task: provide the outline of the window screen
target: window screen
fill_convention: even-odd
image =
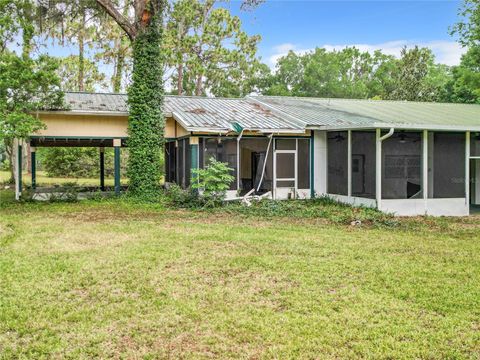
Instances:
[[[295,150],[296,148],[296,139],[276,139],[275,142],[276,146],[275,149],[278,150]]]
[[[433,175],[433,179],[429,179],[429,187],[433,186],[433,191],[429,191],[429,197],[433,194],[433,198],[461,198],[465,196],[465,133],[442,133],[438,132],[433,134],[433,146],[429,146],[430,152],[429,170]]]
[[[273,176],[273,141],[267,156],[267,151],[269,140],[268,138],[245,138],[240,141],[240,185],[241,195],[255,188],[256,190],[260,186],[259,193],[264,193],[272,190]],[[262,183],[260,183],[261,176],[264,166],[265,163],[265,171]]]
[[[474,132],[476,133],[471,133],[471,156],[474,156],[479,157],[480,155],[480,132]]]
[[[276,153],[276,175],[277,179],[295,179],[295,153]]]
[[[422,137],[420,132],[408,132],[400,131],[395,133],[389,138],[383,141],[382,148],[382,174],[382,197],[386,199],[400,199],[419,198],[423,197],[422,186],[421,166],[422,162]]]
[[[368,198],[375,198],[376,184],[376,136],[375,132],[360,132],[352,131],[352,195],[354,196]]]
[[[176,160],[176,176],[177,174],[176,180],[177,184],[183,187],[184,187],[184,169],[185,163],[184,144],[184,140],[178,140],[177,143]]]
[[[175,182],[175,178],[176,166],[175,161],[176,153],[175,142],[173,141],[171,142],[167,142],[165,145],[165,181],[168,182]]]
[[[348,149],[347,132],[328,132],[327,148],[328,175],[327,192],[333,194],[348,195]]]
[[[298,139],[297,158],[297,164],[298,168],[297,173],[298,178],[297,181],[297,185],[299,189],[310,189],[310,139]]]
[[[203,144],[202,156],[200,156],[200,165],[203,169],[207,166],[209,161],[212,157],[219,161],[227,163],[230,168],[232,168],[231,175],[235,178],[232,182],[230,186],[230,190],[235,190],[237,183],[237,140],[234,138],[224,138],[218,137],[216,138],[204,138],[202,142]]]

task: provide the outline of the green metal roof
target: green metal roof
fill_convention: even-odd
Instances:
[[[254,96],[238,99],[177,96],[165,96],[164,113],[174,117],[189,131],[199,130],[217,132],[239,131],[243,128],[248,129],[257,129],[263,132],[288,132],[295,133],[302,132],[306,129],[323,129],[327,130],[344,129],[383,128],[395,127],[402,129],[461,130],[480,131],[480,105],[395,101],[286,97]],[[123,115],[128,114],[127,98],[126,94],[81,93],[67,92],[64,97],[71,113],[99,113]]]
[[[399,127],[424,129],[469,129],[476,130],[480,129],[480,105],[472,104],[458,104],[398,101],[366,100],[336,99],[260,96],[251,98],[262,104],[283,112],[304,123],[307,128],[337,128],[376,127]]]

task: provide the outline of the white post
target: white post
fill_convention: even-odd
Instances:
[[[470,131],[466,131],[465,152],[465,197],[466,205],[469,206],[470,200],[470,141],[471,137],[470,135]],[[468,212],[469,214],[469,210],[468,208]]]
[[[433,132],[429,132],[428,137],[428,169],[429,173],[428,177],[428,198],[433,198],[434,188],[434,134]]]
[[[276,167],[276,153],[277,155],[276,148],[276,139],[273,139],[273,177],[272,192],[272,196],[273,200],[276,200],[276,196],[277,190],[276,192],[277,186]]]
[[[297,198],[298,188],[298,139],[295,139],[296,142],[295,143],[296,148],[295,148],[294,167],[295,165],[294,173],[295,179],[294,183],[295,189],[294,196],[295,200]]]
[[[347,135],[348,142],[347,149],[348,147],[347,165],[348,169],[347,170],[347,177],[348,181],[347,190],[348,201],[350,202],[351,201],[352,193],[352,131],[348,129]]]
[[[328,170],[327,159],[327,131],[314,131],[314,171],[313,169],[314,176],[314,193],[318,195],[323,195],[327,193],[327,174]]]
[[[423,152],[422,161],[422,181],[424,206],[425,210],[425,214],[427,214],[428,210],[427,204],[428,198],[428,185],[429,181],[428,170],[428,158],[429,160],[428,153],[428,139],[429,135],[428,130],[423,130],[423,137],[422,148]]]
[[[381,207],[382,187],[382,167],[381,169],[382,163],[382,150],[381,133],[381,129],[376,128],[376,133],[376,187],[376,195],[377,207],[380,211]]]

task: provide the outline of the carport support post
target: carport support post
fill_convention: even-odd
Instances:
[[[116,195],[120,195],[120,185],[121,187],[120,180],[120,155],[121,139],[115,139],[113,140],[114,152],[114,187]]]
[[[36,148],[34,147],[30,147],[31,165],[31,183],[32,189],[36,189]]]
[[[100,187],[101,191],[105,191],[105,149],[104,147],[100,147],[99,150],[100,170]]]
[[[16,186],[16,200],[20,200],[21,195],[22,191],[22,157],[23,153],[22,146],[19,140],[16,141],[17,145],[16,164],[17,165],[16,178],[17,179]]]

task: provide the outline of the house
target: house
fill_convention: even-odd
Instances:
[[[167,96],[164,104],[166,146],[165,151],[165,181],[189,187],[192,169],[204,167],[210,157],[227,162],[232,169],[235,180],[231,185],[228,197],[246,194],[252,190],[260,194],[269,194],[275,199],[305,198],[326,195],[346,203],[373,207],[400,215],[443,215],[460,216],[469,214],[471,207],[480,206],[480,105],[406,102],[398,101],[358,100],[254,96],[238,99]],[[41,146],[84,146],[113,147],[118,161],[121,147],[126,146],[128,113],[124,94],[66,93],[67,111],[42,111],[37,115],[45,122],[47,128],[31,136],[29,141],[32,155],[32,181],[34,185],[35,148]],[[117,161],[115,188],[120,192],[120,179]],[[21,194],[21,182],[17,180],[17,194]]]

